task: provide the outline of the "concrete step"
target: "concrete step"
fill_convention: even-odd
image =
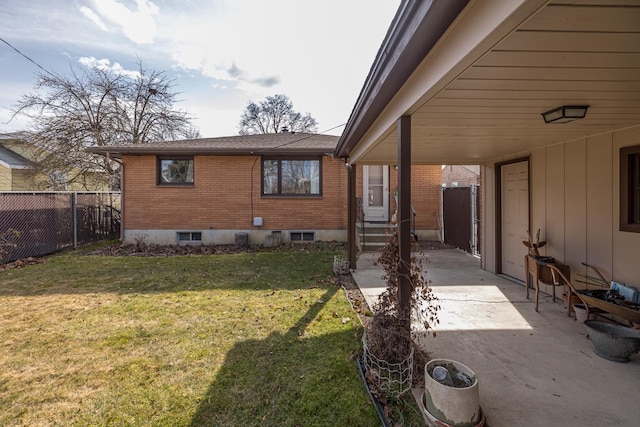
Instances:
[[[363,227],[360,225],[356,225],[356,233],[360,234],[385,235],[390,235],[392,228],[387,225],[379,225],[373,224],[375,225],[366,225]]]
[[[359,231],[355,232],[360,236],[364,235],[364,236],[368,237],[377,238],[385,241],[388,240],[391,235],[392,234],[378,231],[366,230],[365,232]]]
[[[381,251],[382,248],[391,235],[391,224],[383,223],[364,223],[364,227],[362,223],[356,223],[356,234],[357,236],[359,249],[363,252],[370,252]]]
[[[365,244],[364,245],[360,244],[360,251],[363,252],[381,252],[384,246],[384,242],[365,242]]]

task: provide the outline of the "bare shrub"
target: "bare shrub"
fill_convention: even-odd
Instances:
[[[2,262],[7,254],[9,249],[17,248],[17,244],[15,242],[20,236],[20,231],[13,229],[8,229],[0,232],[0,262]]]
[[[399,268],[400,264],[397,230],[395,228],[386,243],[377,262],[384,270],[383,279],[387,282],[387,287],[373,308],[373,317],[366,327],[367,341],[370,351],[378,357],[392,363],[399,363],[407,358],[413,347],[418,369],[414,369],[414,382],[419,381],[424,372],[424,364],[427,358],[415,343],[415,337],[411,327],[412,321],[424,328],[426,332],[435,335],[432,327],[439,323],[438,316],[439,306],[438,299],[433,292],[429,282],[416,255],[412,254],[409,272],[409,279],[411,286],[410,304],[408,308],[401,307],[398,298],[398,292],[400,272]]]

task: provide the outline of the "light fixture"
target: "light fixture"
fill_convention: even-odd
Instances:
[[[576,105],[569,105],[565,106],[561,106],[541,114],[546,124],[547,123],[565,123],[573,121],[579,119],[584,118],[589,107],[588,105],[584,105],[580,106]]]

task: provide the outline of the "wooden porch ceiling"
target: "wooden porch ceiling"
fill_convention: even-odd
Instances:
[[[533,149],[640,124],[640,0],[553,0],[523,18],[514,13],[511,29],[503,35],[491,34],[498,39],[485,49],[482,42],[466,57],[470,63],[455,73],[450,73],[434,85],[423,87],[424,95],[418,99],[402,114],[412,114],[412,162],[424,164],[472,164],[528,152]],[[397,161],[397,138],[396,123],[389,120],[385,122],[379,118],[377,123],[384,130],[359,142],[353,162],[375,164]],[[590,105],[586,118],[565,124],[545,124],[540,114],[562,105]],[[410,78],[417,78],[416,73],[427,72],[428,67],[420,68],[433,58],[428,56]]]

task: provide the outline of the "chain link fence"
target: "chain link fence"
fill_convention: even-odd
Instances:
[[[121,211],[121,194],[117,192],[0,192],[0,237],[2,237],[5,254],[0,261],[7,262],[28,257],[49,254],[67,248],[104,240],[120,237]]]

